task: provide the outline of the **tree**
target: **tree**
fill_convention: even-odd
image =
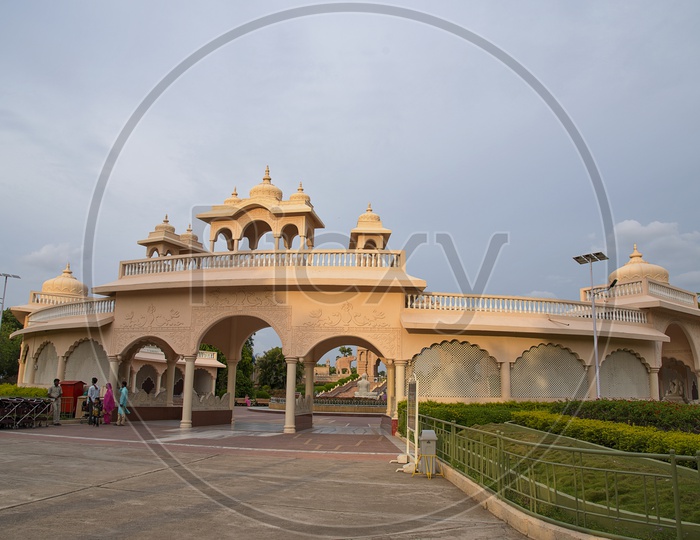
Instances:
[[[347,346],[340,346],[338,350],[340,350],[339,351],[343,357],[348,357],[353,355],[353,351],[351,347]]]
[[[240,360],[237,367],[236,380],[235,397],[242,397],[247,394],[251,396],[253,388],[251,376],[253,371],[253,333],[246,341],[243,346]],[[204,350],[216,352],[218,361],[222,362],[226,367],[218,370],[216,384],[216,396],[222,396],[228,391],[228,362],[226,357],[221,350],[212,345],[204,343],[200,345],[200,350]]]
[[[274,390],[284,389],[286,386],[286,361],[283,353],[281,347],[275,347],[265,352],[256,359],[255,363],[258,374],[258,383],[260,387],[267,386]],[[295,385],[301,381],[303,374],[303,364],[297,364]]]
[[[21,335],[10,340],[9,336],[15,331],[24,328],[8,308],[3,312],[2,323],[0,330],[0,381],[5,382],[16,382],[19,364],[18,364],[22,340]]]

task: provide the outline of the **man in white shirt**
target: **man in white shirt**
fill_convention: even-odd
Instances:
[[[93,410],[93,405],[96,399],[100,397],[100,389],[97,383],[97,378],[93,376],[91,386],[89,387],[87,396],[88,408],[89,412]],[[90,424],[92,424],[94,415],[90,414],[88,422]]]

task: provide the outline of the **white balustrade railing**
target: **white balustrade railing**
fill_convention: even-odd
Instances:
[[[366,250],[316,250],[312,251],[255,251],[158,257],[149,259],[121,262],[120,277],[168,273],[186,272],[196,270],[251,268],[304,267],[403,268],[402,251]]]
[[[533,314],[591,318],[592,314],[591,304],[583,302],[564,301],[519,297],[486,296],[432,293],[406,294],[406,309],[477,312]],[[597,306],[596,313],[596,319],[622,322],[647,323],[646,313],[639,310],[623,308],[612,308],[604,306]]]
[[[632,282],[618,284],[614,287],[609,289],[599,290],[596,293],[596,299],[607,299],[645,295],[652,296],[673,302],[694,307],[698,307],[698,300],[696,294],[662,283],[646,279]],[[584,299],[590,302],[591,298],[591,293],[590,288],[584,290]]]
[[[114,313],[115,299],[100,299],[98,300],[88,300],[58,305],[39,310],[29,316],[29,324],[37,322],[44,322],[59,318],[79,316],[87,316],[101,314]]]
[[[71,295],[58,293],[47,293],[35,291],[31,291],[30,303],[49,305],[57,305],[79,301],[81,297],[75,295]]]
[[[217,353],[213,351],[198,350],[197,359],[217,359]],[[164,355],[163,351],[159,347],[150,345],[145,346],[141,347],[140,352],[148,353],[153,354],[160,354]],[[184,360],[181,361],[184,363]]]

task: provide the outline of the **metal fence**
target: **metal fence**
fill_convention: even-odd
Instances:
[[[434,430],[438,437],[437,448],[438,458],[480,485],[493,491],[495,495],[541,518],[569,528],[612,538],[687,539],[700,539],[700,456],[680,456],[673,454],[642,454],[605,449],[562,446],[525,441],[507,437],[503,432],[469,428],[420,414],[420,428]]]

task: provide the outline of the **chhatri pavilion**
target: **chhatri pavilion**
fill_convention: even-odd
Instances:
[[[179,235],[167,218],[138,243],[146,248],[145,259],[120,261],[117,279],[89,290],[73,276],[69,267],[30,296],[28,304],[11,308],[23,325],[18,384],[48,387],[54,379],[89,381],[93,375],[116,386],[121,379],[128,382],[139,418],[179,418],[181,427],[234,421],[235,369],[228,369],[228,394],[219,399],[213,395],[218,362],[215,354],[200,352],[200,344],[212,344],[224,353],[230,366],[237,366],[245,340],[253,333],[269,327],[278,335],[287,363],[284,432],[307,428],[313,423],[313,398],[295,397],[296,363],[304,363],[306,396],[313,396],[314,368],[325,353],[340,346],[358,346],[376,365],[383,363],[387,371],[386,417],[396,419],[396,403],[405,398],[408,378],[419,381],[419,399],[470,402],[612,398],[697,401],[700,345],[700,313],[696,294],[670,285],[666,269],[646,261],[635,245],[629,261],[610,275],[615,287],[582,288],[579,301],[427,292],[425,281],[407,274],[405,252],[387,249],[391,233],[370,205],[349,234],[348,249],[315,250],[315,232],[325,226],[301,185],[286,201],[266,170],[262,182],[251,189],[247,199],[236,193],[195,217],[209,225],[208,249],[190,228]],[[275,249],[258,250],[260,240],[271,232]],[[594,354],[594,314],[598,354]]]

